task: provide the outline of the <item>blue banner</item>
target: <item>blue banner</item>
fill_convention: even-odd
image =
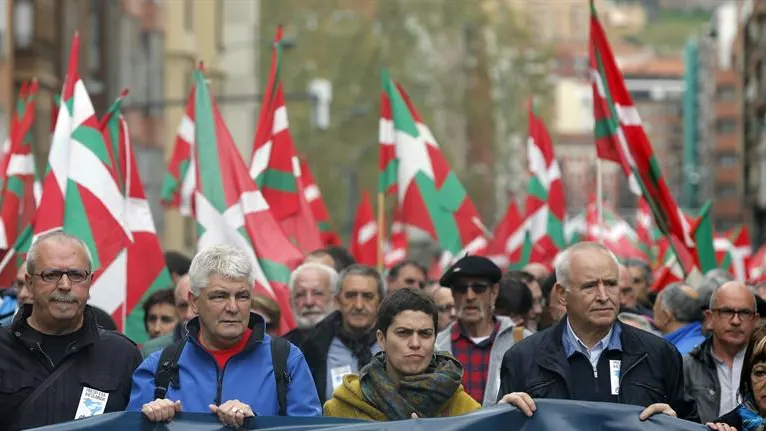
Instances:
[[[327,430],[339,428],[350,431],[378,430],[399,431],[409,431],[415,429],[426,431],[451,431],[485,429],[501,429],[507,431],[561,431],[565,430],[636,431],[703,431],[708,429],[702,425],[662,415],[657,415],[644,422],[639,420],[640,407],[629,405],[558,400],[535,400],[538,409],[531,419],[515,408],[506,405],[483,409],[467,415],[448,418],[421,419],[389,422],[372,422],[324,417],[260,417],[248,418],[243,429],[279,431],[295,430],[310,431]],[[152,430],[163,431],[205,431],[232,430],[222,426],[213,414],[195,413],[182,413],[169,423],[151,423],[138,412],[119,412],[40,428],[36,430],[65,431],[93,431],[107,429],[114,431]]]

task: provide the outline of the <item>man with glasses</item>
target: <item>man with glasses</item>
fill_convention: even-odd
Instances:
[[[494,306],[499,290],[498,284],[502,274],[500,268],[487,258],[478,256],[466,256],[458,261],[446,271],[440,281],[441,285],[451,289],[457,311],[457,322],[450,325],[438,334],[436,344],[436,351],[448,351],[464,365],[464,371],[462,381],[466,392],[486,407],[496,404],[500,380],[499,369],[503,353],[514,345],[513,322],[509,317],[495,315]],[[532,333],[525,329],[522,335],[527,336]]]
[[[405,260],[393,266],[388,272],[387,277],[387,294],[389,295],[402,288],[411,288],[424,289],[428,279],[428,272],[422,265],[412,260]]]
[[[26,283],[32,294],[32,304],[25,304],[9,328],[0,328],[0,430],[28,429],[126,409],[129,399],[132,373],[142,359],[136,345],[119,333],[98,328],[93,308],[85,304],[89,298],[92,279],[92,263],[87,246],[82,240],[60,231],[41,235],[29,249],[27,266]]]
[[[709,309],[705,311],[707,320],[712,328],[711,335],[699,346],[684,358],[684,380],[687,394],[696,401],[702,423],[709,422],[737,407],[737,394],[745,351],[750,337],[754,330],[758,315],[754,296],[747,286],[737,281],[729,281],[714,291],[710,299]]]

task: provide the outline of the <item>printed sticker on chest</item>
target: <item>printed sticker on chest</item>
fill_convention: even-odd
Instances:
[[[621,360],[609,360],[610,370],[610,377],[611,395],[619,395],[620,373],[621,364]]]
[[[80,419],[103,414],[108,400],[109,394],[98,390],[87,387],[84,387],[79,401],[77,410],[74,419]]]

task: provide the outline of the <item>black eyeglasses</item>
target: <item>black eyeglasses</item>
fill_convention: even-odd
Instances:
[[[755,316],[755,311],[748,309],[717,308],[713,309],[710,310],[714,312],[719,316],[723,318],[729,320],[733,319],[735,315],[738,315],[741,320],[746,321],[752,320]]]
[[[37,276],[47,283],[58,283],[65,274],[72,283],[81,283],[88,279],[91,273],[89,271],[79,270],[68,270],[64,271],[60,270],[48,270],[33,274],[28,274],[31,276]]]
[[[453,284],[450,288],[456,293],[463,294],[467,292],[470,287],[473,290],[475,294],[479,295],[485,292],[491,285],[487,283],[462,283],[458,282]]]

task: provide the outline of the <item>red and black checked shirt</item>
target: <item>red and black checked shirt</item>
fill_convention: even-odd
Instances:
[[[495,327],[489,338],[478,344],[475,344],[464,330],[459,321],[452,328],[451,334],[452,348],[453,356],[463,364],[464,370],[462,381],[465,391],[474,399],[481,404],[483,401],[490,359],[490,355],[493,344],[500,327],[500,323],[495,321]]]

